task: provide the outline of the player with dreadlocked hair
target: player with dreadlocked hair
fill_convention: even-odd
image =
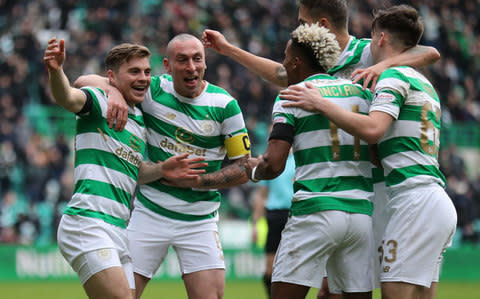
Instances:
[[[343,293],[344,297],[370,298],[373,287],[373,270],[371,257],[373,238],[371,214],[373,210],[373,189],[368,144],[340,130],[320,113],[313,113],[297,108],[283,108],[284,99],[277,97],[273,110],[273,127],[265,153],[256,166],[246,170],[252,181],[273,179],[283,171],[290,149],[293,151],[296,167],[291,213],[282,235],[273,268],[272,283],[272,298],[304,298],[310,287],[320,288],[327,268],[330,289],[336,293]],[[367,114],[371,101],[370,90],[362,90],[362,86],[345,79],[336,78],[326,73],[336,62],[341,51],[333,33],[317,24],[303,24],[294,30],[287,44],[283,63],[290,85],[303,86],[308,83],[312,84],[329,100],[347,109]]]

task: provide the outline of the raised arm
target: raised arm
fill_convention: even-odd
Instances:
[[[436,62],[440,59],[440,53],[433,47],[417,45],[398,55],[386,59],[376,64],[364,69],[358,69],[353,72],[351,76],[355,84],[363,78],[363,89],[367,88],[371,82],[370,89],[374,90],[377,81],[382,72],[388,68],[396,66],[407,65],[416,68],[421,68],[432,64]]]
[[[63,64],[65,60],[65,42],[62,38],[58,43],[55,37],[49,40],[48,45],[44,54],[44,64],[48,67],[49,79],[49,84],[54,98],[56,102],[67,110],[76,113],[82,109],[86,101],[86,95],[81,90],[71,87],[68,79],[63,70]]]
[[[119,90],[115,87],[109,84],[108,78],[93,74],[88,75],[83,75],[76,79],[73,86],[77,87],[92,86],[97,87],[105,91],[108,97],[107,122],[111,129],[115,123],[115,130],[119,131],[123,130],[127,122],[128,116],[128,106],[123,96]]]
[[[250,53],[235,46],[227,41],[221,32],[206,29],[203,33],[202,40],[205,47],[214,49],[218,53],[229,57],[264,79],[280,87],[287,87],[288,84],[286,71],[282,64]]]
[[[155,163],[143,162],[142,163],[139,170],[138,180],[138,184],[145,184],[162,178],[174,181],[178,179],[194,179],[198,177],[198,175],[204,173],[205,169],[198,169],[209,165],[206,163],[199,163],[206,159],[202,157],[188,158],[189,154],[181,154],[183,155],[173,156],[162,162]]]

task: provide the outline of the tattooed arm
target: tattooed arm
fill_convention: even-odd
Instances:
[[[249,159],[249,156],[245,156],[233,161],[233,162],[227,166],[222,168],[216,172],[198,175],[198,177],[191,179],[187,179],[171,181],[166,181],[166,184],[173,186],[186,188],[215,189],[219,189],[228,188],[246,183],[249,179],[247,173],[247,168],[251,169],[254,165],[249,165],[249,163],[253,164],[255,159]]]

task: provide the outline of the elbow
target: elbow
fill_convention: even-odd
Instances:
[[[441,55],[437,49],[432,47],[431,51],[432,53],[432,63],[434,63],[440,60],[441,56]]]
[[[264,157],[264,161],[266,165],[264,172],[265,178],[263,178],[268,180],[273,179],[277,177],[283,172],[285,165],[286,164],[279,162],[281,161],[271,161],[267,155],[265,156]]]
[[[377,144],[384,134],[384,132],[383,132],[377,128],[372,128],[366,131],[360,136],[358,136],[369,144]]]

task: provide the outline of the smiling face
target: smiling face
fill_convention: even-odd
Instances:
[[[164,66],[168,73],[172,75],[173,82],[175,91],[182,96],[190,98],[194,98],[200,95],[205,87],[206,83],[203,79],[206,70],[205,53],[202,43],[196,38],[194,36],[171,40],[167,50],[167,56],[164,60]]]
[[[151,79],[151,71],[149,57],[132,57],[126,62],[120,65],[116,71],[112,70],[107,71],[111,84],[117,88],[121,92],[129,106],[132,106],[142,102],[150,85]]]

